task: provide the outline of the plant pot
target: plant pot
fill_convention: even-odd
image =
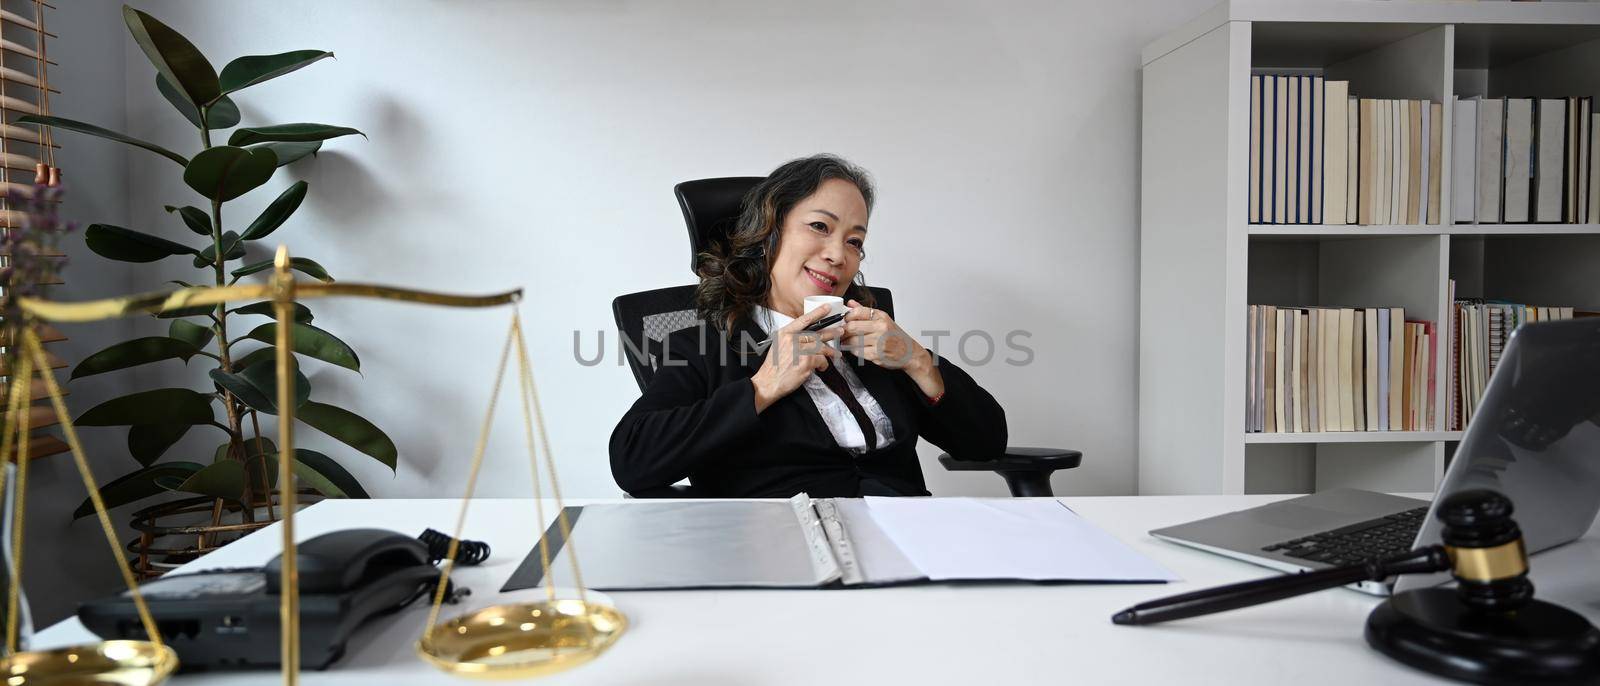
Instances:
[[[241,503],[205,496],[190,497],[157,504],[133,513],[130,526],[140,534],[128,542],[127,548],[133,555],[127,563],[140,580],[150,580],[277,521],[282,495],[274,490],[269,501],[253,502],[248,513]],[[316,491],[303,489],[298,494],[298,504],[302,507],[322,499]]]

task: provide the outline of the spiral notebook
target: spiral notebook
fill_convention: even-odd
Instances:
[[[907,498],[813,499],[802,493],[786,501],[707,501],[639,502],[567,507],[572,539],[570,543],[555,523],[500,590],[509,591],[540,586],[544,579],[545,544],[550,546],[550,570],[557,586],[573,585],[569,555],[575,547],[588,588],[608,591],[725,588],[844,588],[955,581],[1150,583],[1176,580],[1171,573],[1052,499]]]

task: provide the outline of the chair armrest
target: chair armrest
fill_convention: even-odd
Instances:
[[[1079,467],[1083,455],[1080,451],[1065,449],[1010,446],[1003,456],[988,460],[959,460],[946,453],[940,455],[939,462],[949,471],[1012,471],[1051,472],[1062,469],[1069,469]]]
[[[1000,475],[1006,482],[1013,497],[1052,497],[1053,492],[1050,482],[1051,474],[1057,470],[1076,468],[1081,464],[1082,455],[1080,451],[1064,449],[1024,447],[1008,447],[1003,456],[987,460],[959,460],[946,453],[940,455],[939,460],[947,471],[991,471]]]

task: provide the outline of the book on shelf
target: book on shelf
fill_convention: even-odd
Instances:
[[[1358,188],[1358,224],[1367,225],[1374,224],[1373,220],[1376,214],[1375,198],[1376,177],[1375,173],[1377,148],[1375,125],[1377,118],[1376,105],[1375,101],[1363,99],[1358,102],[1359,121]]]
[[[1349,100],[1348,95],[1349,81],[1325,81],[1325,107],[1326,119],[1323,133],[1324,139],[1322,203],[1320,223],[1328,225],[1341,225],[1347,223],[1347,185],[1349,181]]]
[[[1534,144],[1534,115],[1533,98],[1507,98],[1505,105],[1505,160],[1502,198],[1503,208],[1502,218],[1505,223],[1528,223],[1531,218]]]
[[[1422,196],[1422,101],[1405,101],[1405,107],[1400,114],[1406,119],[1401,131],[1405,131],[1404,142],[1401,167],[1405,172],[1405,201],[1399,204],[1405,208],[1397,224],[1422,224],[1421,218]]]
[[[1566,98],[1565,139],[1563,149],[1564,198],[1562,214],[1563,220],[1568,223],[1587,223],[1588,187],[1588,170],[1587,157],[1589,149],[1589,123],[1593,101],[1592,97]]]
[[[1449,286],[1452,305],[1449,319],[1451,339],[1445,348],[1450,356],[1448,367],[1451,371],[1447,381],[1449,397],[1448,430],[1461,430],[1473,417],[1490,378],[1499,364],[1504,348],[1517,328],[1529,323],[1570,319],[1591,314],[1568,306],[1542,306],[1499,300],[1455,297],[1455,285],[1453,279]]]
[[[1532,220],[1537,223],[1560,223],[1564,214],[1566,140],[1570,133],[1566,121],[1568,106],[1566,99],[1541,98],[1536,101],[1536,120],[1534,126],[1534,143],[1531,163],[1532,171]]]
[[[1249,178],[1247,203],[1248,207],[1248,221],[1253,224],[1262,222],[1261,211],[1262,194],[1261,190],[1261,167],[1263,155],[1262,140],[1263,112],[1262,83],[1265,77],[1261,75],[1251,75]]]
[[[1593,114],[1590,118],[1588,145],[1586,155],[1588,160],[1587,193],[1587,215],[1585,223],[1600,223],[1600,114]]]
[[[1429,159],[1433,152],[1431,117],[1432,103],[1418,102],[1418,134],[1417,143],[1413,151],[1417,160],[1417,186],[1414,196],[1416,204],[1415,208],[1416,224],[1428,224],[1428,191],[1432,175],[1428,165]]]
[[[1288,189],[1287,182],[1288,168],[1287,159],[1288,138],[1287,131],[1289,99],[1287,77],[1270,77],[1273,96],[1273,162],[1270,186],[1273,190],[1273,204],[1272,223],[1283,223],[1287,220],[1286,201]]]
[[[1347,98],[1347,111],[1346,116],[1347,138],[1343,152],[1344,156],[1343,162],[1346,170],[1344,211],[1345,209],[1343,224],[1358,224],[1359,193],[1360,184],[1358,160],[1360,153],[1359,147],[1360,137],[1359,124],[1360,104],[1357,98]],[[1342,90],[1348,92],[1348,82],[1334,82],[1344,84]]]
[[[1600,186],[1596,185],[1595,116],[1592,96],[1555,98],[1481,98],[1477,96],[1453,100],[1454,121],[1452,134],[1453,212],[1457,223],[1552,223],[1585,224],[1600,222]]]
[[[1477,223],[1497,223],[1502,221],[1501,204],[1505,163],[1504,145],[1506,100],[1502,99],[1483,99],[1478,102],[1477,160],[1476,219]]]
[[[1378,315],[1382,308],[1366,308],[1363,313],[1363,329],[1362,346],[1364,363],[1361,367],[1364,371],[1362,382],[1363,391],[1360,400],[1363,404],[1363,415],[1366,425],[1363,430],[1378,430],[1385,423],[1379,419],[1378,389],[1380,357],[1378,351],[1378,342],[1381,331],[1378,321]]]
[[[1250,86],[1250,107],[1247,215],[1251,224],[1437,224],[1440,219],[1443,125],[1442,104],[1419,100],[1364,99],[1352,96],[1350,82],[1300,74],[1252,74]]]
[[[1437,225],[1442,222],[1442,166],[1444,141],[1443,134],[1443,103],[1429,103],[1428,159],[1424,168],[1427,172],[1426,194],[1428,198],[1426,224]]]
[[[1248,433],[1418,431],[1435,425],[1435,363],[1438,347],[1434,322],[1405,320],[1403,308],[1249,305],[1247,318],[1246,429]]]
[[[1477,139],[1478,100],[1470,98],[1454,98],[1453,103],[1453,129],[1451,133],[1452,155],[1452,215],[1457,223],[1470,223],[1476,219]]]
[[[1404,310],[1397,307],[1389,309],[1390,318],[1389,367],[1388,408],[1389,412],[1388,419],[1390,430],[1400,430],[1404,427],[1401,420],[1403,415],[1402,394],[1405,378],[1403,373],[1406,347],[1405,343]]]
[[[1325,81],[1322,76],[1302,77],[1302,82],[1308,93],[1309,112],[1304,118],[1309,124],[1309,132],[1301,137],[1308,144],[1304,169],[1306,199],[1301,205],[1306,209],[1302,214],[1303,223],[1323,224],[1325,159],[1325,141],[1324,130],[1328,117],[1326,112]]]

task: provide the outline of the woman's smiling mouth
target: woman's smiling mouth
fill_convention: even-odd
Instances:
[[[837,280],[833,277],[824,273],[818,272],[809,268],[805,268],[805,272],[812,282],[819,288],[828,293],[832,293]]]

